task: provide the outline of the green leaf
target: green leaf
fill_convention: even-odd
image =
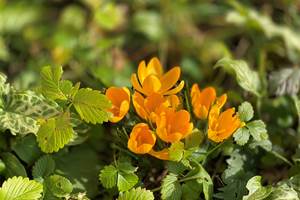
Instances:
[[[28,164],[30,164],[30,165],[41,156],[42,153],[40,149],[36,140],[36,138],[33,134],[30,134],[18,139],[14,145],[12,147],[13,151],[16,153],[19,158]]]
[[[217,189],[221,191],[213,196],[219,199],[232,200],[240,200],[246,193],[246,184],[249,178],[253,176],[251,172],[253,160],[245,154],[240,151],[242,150],[237,149],[230,153],[230,158],[225,161],[228,163],[228,166],[225,170],[222,175],[222,179],[223,181],[226,185],[224,187]]]
[[[300,68],[299,68],[293,67],[295,68],[288,68],[280,69],[279,71],[275,71],[270,74],[269,82],[270,90],[273,94],[280,95],[280,96],[286,94],[292,95],[296,95],[298,93],[300,85]]]
[[[290,187],[285,183],[286,184],[283,184],[278,187],[274,188],[272,192],[268,198],[266,199],[271,200],[299,200],[299,197],[297,193],[294,189]]]
[[[0,98],[1,100],[1,96],[4,95],[8,94],[9,92],[10,87],[8,83],[6,83],[7,79],[7,76],[4,74],[0,72]],[[0,108],[1,106],[1,101],[0,103]]]
[[[7,177],[20,176],[27,177],[27,174],[25,169],[21,162],[18,159],[18,158],[11,153],[8,152],[6,153],[1,154],[2,159],[5,164],[6,168],[4,174],[5,172],[6,179]]]
[[[202,184],[199,183],[195,180],[191,180],[193,181],[188,181],[183,184],[182,187],[182,199],[185,200],[198,200],[200,196],[202,189]]]
[[[73,102],[75,108],[78,113],[82,119],[88,123],[96,124],[97,123],[102,123],[108,121],[110,115],[111,114],[106,111],[111,107],[111,104],[105,95],[101,94],[100,91],[89,89],[91,88],[85,88],[79,90],[74,97]]]
[[[41,78],[41,92],[47,97],[54,100],[58,99],[63,100],[67,100],[67,98],[65,94],[62,91],[60,87],[60,82],[63,72],[62,66],[58,67],[44,66],[46,67],[43,67],[40,74]]]
[[[261,176],[253,176],[248,182],[246,186],[246,187],[249,191],[249,194],[245,196],[243,196],[243,200],[262,200],[266,198],[270,195],[272,191],[272,187],[263,187],[261,184]]]
[[[100,172],[99,179],[104,187],[107,188],[111,188],[117,185],[118,171],[114,166],[110,165],[109,166],[105,166]]]
[[[159,41],[163,36],[165,34],[162,22],[160,16],[158,12],[150,11],[139,11],[141,12],[136,12],[134,16],[133,17],[134,29],[135,27],[136,31],[143,33],[146,36],[153,41]]]
[[[190,135],[188,135],[185,139],[185,146],[187,149],[195,147],[199,147],[200,143],[201,145],[205,138],[205,137],[204,133],[198,129],[196,128],[195,128]]]
[[[172,143],[170,148],[169,149],[170,155],[169,153],[170,160],[174,161],[178,161],[182,160],[182,159],[184,155],[184,143],[180,142],[174,142],[176,143]]]
[[[117,200],[154,200],[154,196],[152,192],[143,188],[143,189],[139,187],[138,188],[134,188],[128,191],[121,193],[120,194]]]
[[[64,151],[64,149],[53,155],[56,165],[55,173],[63,176],[69,179],[73,183],[74,192],[86,192],[88,197],[92,199],[99,193],[99,187],[98,189],[99,182],[97,174],[99,173],[100,169],[100,161],[98,152],[93,151],[91,147],[86,143],[71,148],[67,151]]]
[[[215,67],[222,67],[226,70],[230,72],[234,72],[235,73],[238,84],[244,89],[256,95],[256,96],[260,96],[261,84],[258,74],[256,71],[251,70],[246,62],[242,60],[235,60],[228,58],[223,58],[216,63]]]
[[[250,135],[250,134],[249,130],[245,127],[242,127],[240,128],[235,132],[233,136],[235,141],[237,144],[242,146],[246,144],[248,142]]]
[[[290,57],[290,52],[295,50],[299,52],[300,50],[300,39],[299,35],[296,31],[291,29],[288,25],[281,25],[274,23],[270,17],[262,14],[253,9],[246,7],[236,1],[231,1],[235,11],[229,12],[226,18],[227,22],[233,23],[239,26],[243,26],[251,29],[256,31],[260,31],[265,34],[266,38],[281,38],[284,42],[288,51]],[[257,34],[254,36],[258,37],[257,32],[254,32]]]
[[[118,27],[122,22],[123,18],[122,11],[119,6],[111,2],[108,2],[101,5],[98,12],[95,12],[95,20],[98,25],[105,30],[112,30]]]
[[[0,199],[3,200],[35,200],[41,198],[41,193],[43,192],[43,188],[42,184],[32,180],[27,179],[29,178],[17,177],[12,177],[5,181],[2,186],[0,190]]]
[[[41,95],[39,95],[31,91],[27,91],[21,92],[12,91],[8,96],[4,103],[4,107],[2,110],[0,107],[0,130],[4,130],[9,129],[13,135],[19,134],[24,135],[31,133],[37,133],[39,126],[37,122],[38,118],[47,118],[55,116],[59,113],[59,109],[58,105],[54,102],[46,99]]]
[[[251,122],[246,125],[249,130],[250,133],[254,139],[254,140],[258,141],[262,141],[263,140],[268,139],[267,130],[266,131],[266,126],[262,120],[256,120]]]
[[[292,98],[295,105],[298,117],[299,122],[300,120],[300,101],[298,97],[299,96],[293,95]]]
[[[65,197],[73,191],[73,187],[71,182],[66,178],[62,176],[58,175],[52,175],[46,180],[50,191],[51,191],[54,196],[59,197]]]
[[[161,192],[161,196],[162,200],[181,200],[182,194],[182,188],[178,181],[177,176],[176,174],[170,173],[163,179],[161,187],[162,187]]]
[[[4,33],[9,34],[16,33],[14,34],[20,33],[20,31],[30,24],[31,24],[36,21],[40,18],[41,10],[37,7],[33,5],[29,7],[21,4],[11,4],[9,5],[1,6],[0,19],[1,23],[0,28],[0,33],[2,34]]]
[[[139,179],[138,176],[133,173],[129,173],[129,174],[123,172],[119,172],[118,175],[117,186],[119,191],[121,192],[126,191],[130,189],[135,186],[138,182]]]
[[[203,167],[199,163],[195,162],[191,163],[194,165],[193,170],[190,171],[184,178],[184,179],[188,179],[190,178],[194,180],[190,180],[184,182],[186,183],[193,182],[195,179],[196,183],[195,184],[199,186],[202,190],[204,194],[205,200],[210,200],[212,199],[213,189],[213,184],[212,180],[210,176]]]
[[[34,178],[38,178],[40,177],[44,178],[50,175],[54,172],[55,168],[55,162],[50,155],[45,155],[39,159],[34,165],[32,169],[32,174]]]
[[[246,101],[242,103],[238,108],[238,112],[239,118],[242,120],[240,121],[246,122],[252,119],[254,114],[254,111],[252,105],[248,102]]]
[[[63,114],[62,115],[55,118],[51,118],[42,124],[37,134],[37,140],[39,144],[39,145],[44,152],[49,153],[56,152],[70,141],[73,137],[73,130],[70,121],[70,113],[67,112]]]

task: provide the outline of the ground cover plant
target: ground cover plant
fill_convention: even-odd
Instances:
[[[299,96],[300,74],[300,34],[299,2],[294,0],[266,1],[229,1],[153,0],[149,1],[51,0],[34,0],[29,2],[21,0],[0,0],[0,200],[54,200],[58,199],[75,200],[99,199],[138,200],[160,199],[165,200],[221,199],[228,200],[300,200],[300,101]]]

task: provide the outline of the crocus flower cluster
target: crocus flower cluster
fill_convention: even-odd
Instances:
[[[148,154],[163,160],[169,160],[169,152],[168,145],[180,141],[192,133],[194,127],[191,121],[191,113],[184,109],[178,94],[184,88],[184,81],[179,81],[181,71],[179,67],[174,67],[165,73],[159,60],[154,56],[147,65],[145,61],[141,62],[138,67],[138,71],[131,76],[131,82],[133,86],[132,102],[136,113],[143,122],[137,124],[133,127],[128,140],[128,149],[137,154]],[[217,98],[216,92],[213,87],[207,87],[201,91],[198,85],[194,84],[191,89],[190,94],[193,111],[194,116],[199,120],[208,120],[208,127],[207,134],[209,139],[215,142],[221,142],[231,136],[235,130],[243,125],[233,107],[221,112],[221,110],[227,99],[226,93]],[[106,92],[106,96],[111,100],[113,106],[109,111],[112,113],[111,122],[115,123],[123,119],[129,110],[131,99],[129,89],[125,88],[109,87]],[[155,151],[158,140],[165,143],[165,148]]]

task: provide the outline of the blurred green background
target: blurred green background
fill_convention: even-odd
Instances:
[[[98,89],[104,86],[117,85],[130,85],[129,78],[131,73],[136,70],[139,61],[158,55],[165,67],[180,65],[185,78],[191,82],[200,82],[201,86],[210,84],[218,86],[226,82],[223,88],[227,90],[238,88],[235,82],[218,70],[213,70],[213,66],[217,60],[225,56],[230,56],[246,59],[252,68],[257,68],[262,76],[267,72],[277,68],[296,65],[299,61],[300,39],[297,30],[300,26],[299,1],[291,0],[216,1],[210,0],[127,0],[120,1],[84,0],[0,0],[0,71],[5,72],[17,88],[30,88],[35,86],[39,80],[38,75],[41,67],[47,65],[62,65],[66,73],[66,78],[80,81],[84,84]]]

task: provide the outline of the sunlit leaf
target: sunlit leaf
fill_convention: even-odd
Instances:
[[[94,123],[92,124],[101,123],[108,121],[110,114],[107,110],[112,106],[106,96],[100,93],[100,91],[94,90],[88,88],[84,88],[79,90],[74,97],[73,103],[76,110],[82,119],[88,123]]]
[[[55,152],[57,151],[69,142],[73,137],[73,130],[70,121],[70,113],[67,112],[55,118],[51,118],[44,122],[41,126],[37,134],[37,140],[39,144],[39,145],[44,152],[49,153]]]
[[[0,189],[0,199],[3,200],[31,200],[38,199],[42,196],[41,194],[43,191],[43,187],[40,183],[33,180],[29,180],[28,178],[18,177],[13,177],[5,181]]]
[[[244,89],[256,95],[256,96],[260,96],[261,85],[261,81],[260,80],[257,72],[250,69],[248,65],[245,61],[241,60],[235,60],[228,58],[223,58],[216,63],[215,67],[222,67],[227,71],[235,74],[238,84]]]

